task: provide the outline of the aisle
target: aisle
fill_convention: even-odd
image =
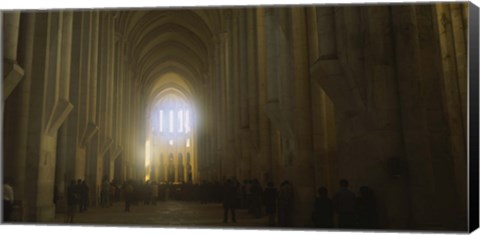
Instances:
[[[131,212],[125,212],[123,202],[115,203],[112,207],[106,208],[95,207],[89,208],[87,212],[75,213],[74,224],[93,225],[135,226],[160,227],[203,227],[207,228],[222,227],[232,227],[259,228],[266,227],[268,223],[266,216],[256,219],[245,210],[237,210],[237,223],[232,223],[230,219],[228,223],[223,223],[223,208],[221,204],[201,204],[197,202],[171,201],[161,202],[156,205],[143,205],[143,203],[136,206],[131,206]],[[64,218],[64,213],[58,213],[55,217],[55,223],[59,224],[63,224]]]

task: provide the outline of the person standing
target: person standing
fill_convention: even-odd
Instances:
[[[234,223],[236,223],[235,207],[236,191],[234,183],[232,180],[228,179],[224,185],[223,200],[224,214],[224,218],[223,222],[226,223],[228,222],[228,212],[231,211],[232,221]]]
[[[313,223],[316,228],[332,228],[333,226],[333,218],[334,212],[332,200],[328,197],[328,192],[326,188],[321,186],[318,190],[318,196],[315,200],[314,211],[312,217]]]
[[[107,176],[105,176],[102,182],[101,187],[101,207],[109,207],[109,202],[110,184]]]
[[[277,210],[277,204],[278,190],[274,186],[272,181],[268,182],[267,187],[264,192],[264,199],[266,210],[269,220],[269,226],[274,226],[275,224],[275,217]]]
[[[134,188],[132,183],[131,180],[127,180],[123,186],[122,189],[123,187],[125,202],[125,211],[128,212],[130,211],[130,207],[132,203],[134,196]]]
[[[263,190],[258,180],[254,178],[251,189],[253,208],[253,213],[255,217],[256,218],[260,218],[262,215],[262,194]]]
[[[73,223],[76,207],[79,201],[79,197],[77,187],[75,180],[71,180],[70,184],[67,189],[67,211],[65,219],[65,223]]]
[[[151,185],[151,199],[150,199],[152,203],[152,205],[156,205],[156,203],[158,199],[158,185],[154,180]]]
[[[83,180],[80,189],[81,195],[81,203],[80,205],[81,211],[86,211],[87,209],[88,202],[89,197],[88,192],[89,194],[89,189],[87,185],[85,180]]]
[[[112,206],[113,206],[113,202],[115,201],[116,188],[114,182],[112,182],[114,181],[110,182],[109,191],[109,207]]]
[[[343,179],[340,182],[340,189],[335,195],[333,199],[334,208],[338,215],[338,228],[353,228],[355,224],[355,205],[356,197],[354,193],[348,189],[349,184],[347,180]]]
[[[362,186],[360,189],[360,195],[357,199],[356,204],[356,211],[358,223],[358,227],[362,229],[373,229],[377,228],[377,222],[378,218],[376,202],[373,192],[368,186]]]
[[[78,178],[75,187],[75,193],[77,196],[77,204],[79,211],[79,212],[83,212],[82,203],[83,205],[83,195],[82,180]]]
[[[291,183],[287,180],[281,183],[278,201],[278,222],[281,227],[288,227],[292,226],[293,216],[293,187]]]
[[[3,210],[4,220],[5,222],[9,222],[12,221],[12,217],[14,198],[14,191],[11,185],[10,179],[6,179],[3,186]]]

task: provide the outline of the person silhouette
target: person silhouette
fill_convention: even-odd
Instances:
[[[264,192],[264,199],[266,211],[267,214],[269,219],[269,226],[274,226],[275,224],[275,215],[277,211],[277,205],[278,191],[276,187],[275,189],[273,182],[269,181],[271,182],[268,182],[267,187]]]
[[[362,186],[360,189],[360,195],[357,199],[356,204],[356,209],[358,224],[359,228],[367,229],[371,229],[376,228],[377,224],[377,212],[376,201],[374,197],[373,192],[370,188],[366,186]]]
[[[233,181],[229,179],[225,183],[223,191],[223,197],[224,217],[223,222],[226,223],[228,222],[228,211],[231,211],[232,221],[232,222],[236,223],[235,206],[236,193],[236,189]]]
[[[333,226],[333,219],[334,211],[332,199],[328,198],[328,190],[324,187],[319,187],[318,192],[318,197],[316,197],[314,207],[314,211],[312,215],[312,219],[313,223],[316,228],[332,228]]]
[[[67,188],[67,211],[65,219],[65,223],[73,223],[76,207],[79,202],[79,197],[77,187],[75,180],[71,180],[70,184]]]
[[[12,221],[12,217],[14,198],[14,191],[12,186],[11,185],[11,180],[7,177],[4,182],[3,189],[3,209],[4,221],[7,222]]]
[[[340,189],[335,195],[333,199],[334,208],[338,215],[338,228],[350,228],[354,227],[355,223],[355,204],[356,198],[354,193],[348,189],[349,182],[343,178],[340,182]]]
[[[81,184],[80,190],[81,194],[81,201],[80,205],[81,211],[85,211],[87,210],[87,206],[89,201],[89,189],[88,185],[87,185],[85,180],[83,180]]]
[[[279,194],[278,199],[278,222],[279,226],[284,227],[288,227],[292,226],[293,216],[293,198],[294,200],[293,188],[292,184],[287,180],[285,180],[280,186]]]

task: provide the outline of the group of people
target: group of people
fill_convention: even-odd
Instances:
[[[290,227],[293,226],[294,194],[292,185],[288,180],[281,183],[278,189],[274,186],[273,182],[269,181],[264,189],[257,179],[249,180],[245,180],[242,185],[233,177],[227,179],[223,187],[223,201],[224,213],[223,222],[227,223],[230,214],[232,222],[236,223],[236,209],[247,209],[249,214],[256,218],[260,218],[264,215],[268,215],[268,226]],[[317,228],[333,228],[335,227],[347,229],[351,228],[368,229],[372,229],[377,228],[377,212],[376,201],[374,197],[373,192],[368,186],[361,186],[358,197],[348,188],[349,184],[347,180],[342,179],[340,182],[340,188],[331,200],[328,196],[328,190],[324,187],[318,188],[318,195],[313,206],[312,221],[313,226]]]
[[[122,192],[121,193],[120,185],[116,182],[118,181],[112,180],[111,183],[108,179],[108,176],[105,176],[102,181],[101,185],[100,196],[100,203],[101,207],[109,207],[113,205],[113,202],[117,202],[120,201],[121,196],[120,196]]]
[[[73,223],[74,216],[77,209],[81,212],[87,211],[88,202],[88,198],[89,188],[84,180],[78,179],[77,181],[71,180],[66,192],[67,210],[65,221],[67,223]]]
[[[224,215],[223,222],[228,224],[228,215],[231,214],[231,221],[236,223],[236,209],[245,209],[250,214],[256,218],[260,218],[265,215],[268,215],[269,226],[275,225],[275,219],[278,218],[278,225],[284,227],[292,226],[293,222],[293,188],[290,182],[286,180],[281,184],[278,190],[270,180],[264,190],[258,179],[246,180],[242,184],[234,177],[232,177],[227,179],[223,188],[223,199]]]
[[[351,228],[366,229],[372,229],[377,228],[377,214],[376,201],[372,191],[369,187],[365,186],[360,187],[360,192],[358,198],[353,192],[348,189],[349,184],[347,180],[343,179],[340,182],[340,190],[334,195],[333,199],[328,198],[328,190],[324,187],[320,187],[318,190],[318,196],[315,201],[314,207],[314,211],[312,215],[312,220],[315,227],[320,228],[331,228],[335,227],[334,216],[336,213],[338,220],[337,227],[347,229]]]
[[[143,201],[143,205],[156,205],[159,198],[159,185],[154,181],[146,181],[143,185],[139,181],[127,180],[122,186],[125,203],[125,211],[129,213],[131,205],[138,205],[138,201]]]
[[[224,184],[214,181],[210,182],[204,181],[200,184],[183,183],[179,184],[163,183],[158,184],[154,181],[127,180],[121,185],[110,182],[106,178],[102,181],[100,195],[100,206],[109,207],[114,201],[119,201],[122,194],[125,203],[125,211],[129,212],[132,205],[138,205],[139,201],[146,205],[156,205],[157,201],[174,200],[197,201],[201,203],[223,203],[224,213],[223,222],[228,224],[229,214],[232,222],[236,223],[236,209],[246,210],[255,218],[260,218],[268,215],[268,226],[293,227],[294,193],[292,184],[286,180],[281,183],[278,188],[270,180],[264,189],[258,179],[245,180],[241,184],[234,176],[225,180]],[[330,199],[328,195],[328,190],[324,187],[320,187],[313,206],[312,221],[313,226],[317,228],[360,228],[364,229],[377,228],[377,217],[376,202],[372,190],[366,186],[361,186],[358,197],[348,188],[349,184],[347,180],[340,180],[340,190]],[[79,179],[76,183],[73,179],[67,189],[67,212],[66,223],[72,223],[74,213],[77,209],[81,212],[87,210],[88,200],[88,187],[85,182]],[[10,197],[4,197],[4,203]]]

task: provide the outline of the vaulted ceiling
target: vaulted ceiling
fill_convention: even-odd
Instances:
[[[132,10],[119,12],[117,21],[116,30],[126,41],[126,46],[125,50],[135,71],[135,79],[141,79],[141,84],[147,87],[154,87],[159,78],[164,74],[173,72],[186,79],[190,86],[196,86],[203,82],[207,73],[210,60],[213,55],[214,43],[214,35],[222,30],[222,10],[218,9],[149,9],[147,10]]]

